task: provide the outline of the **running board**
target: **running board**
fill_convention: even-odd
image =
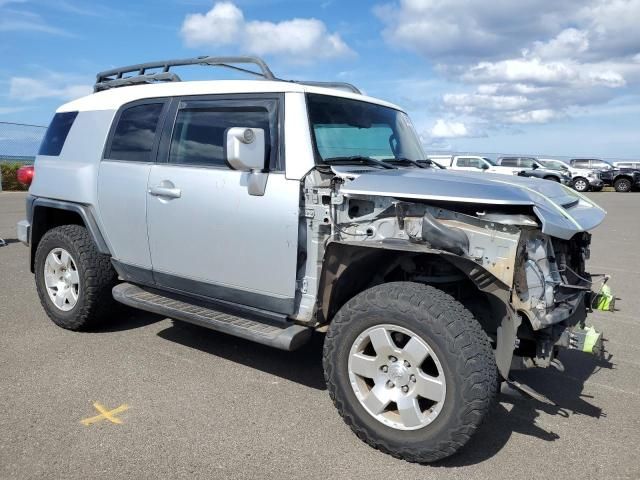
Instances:
[[[312,332],[310,328],[294,324],[287,321],[279,324],[263,319],[253,319],[238,316],[224,311],[216,305],[214,310],[212,305],[180,295],[167,293],[148,288],[144,288],[128,283],[121,283],[113,288],[112,292],[115,300],[132,307],[184,321],[242,338],[283,350],[291,351],[297,349],[309,340]]]

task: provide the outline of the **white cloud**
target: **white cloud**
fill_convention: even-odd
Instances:
[[[538,109],[536,110],[522,111],[511,114],[506,117],[509,122],[518,124],[531,123],[545,123],[559,116],[558,113],[551,109]]]
[[[465,124],[460,122],[450,121],[443,119],[438,119],[430,131],[430,137],[435,138],[457,138],[471,136]]]
[[[318,58],[332,58],[350,56],[354,53],[337,33],[330,33],[322,21],[312,18],[305,19],[296,18],[275,23],[266,21],[246,20],[242,11],[231,2],[217,2],[213,8],[204,14],[199,13],[187,15],[182,25],[181,34],[186,44],[191,47],[231,45],[239,45],[243,51],[257,55],[278,54],[296,61],[311,61]]]
[[[47,73],[36,78],[28,77],[12,77],[9,81],[9,98],[14,100],[25,101],[32,101],[41,99],[52,98],[63,100],[69,100],[81,97],[92,93],[92,87],[88,84],[82,83],[80,78],[73,76],[69,76],[52,72]]]
[[[576,110],[605,103],[621,95],[640,91],[640,31],[637,27],[637,20],[640,16],[640,0],[567,0],[556,2],[541,0],[494,0],[489,8],[484,0],[397,0],[374,9],[385,26],[383,34],[387,42],[394,47],[411,50],[425,57],[458,91],[442,94],[440,109],[448,113],[451,122],[459,122],[470,128],[477,124],[490,124],[498,127],[510,124],[546,123],[570,114]]]

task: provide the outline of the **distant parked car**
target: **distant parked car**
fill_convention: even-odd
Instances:
[[[616,168],[629,168],[637,170],[640,170],[640,161],[621,161],[617,162],[613,162],[613,166]]]
[[[571,186],[576,190],[580,192],[590,191],[602,191],[604,184],[600,177],[599,172],[595,170],[586,169],[573,167],[569,164],[561,160],[553,159],[543,159],[541,158],[537,160],[547,168],[553,169],[568,170],[571,175]]]
[[[499,157],[496,163],[498,167],[507,167],[513,170],[514,173],[521,176],[534,177],[557,182],[567,185],[571,185],[571,174],[567,171],[547,168],[534,157]]]
[[[570,165],[575,168],[588,169],[593,170],[604,171],[613,169],[613,166],[609,163],[605,161],[600,159],[580,158],[574,158],[569,161]]]
[[[640,170],[628,169],[612,169],[600,172],[601,178],[606,186],[613,186],[617,192],[627,192],[636,189],[640,189]]]

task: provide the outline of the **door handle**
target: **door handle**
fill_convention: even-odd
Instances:
[[[167,187],[163,185],[157,185],[152,187],[148,191],[148,193],[154,196],[170,198],[181,198],[181,189],[177,188]]]

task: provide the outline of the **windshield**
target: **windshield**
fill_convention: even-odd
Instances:
[[[307,101],[310,123],[314,138],[316,155],[319,162],[358,157],[367,157],[378,160],[406,159],[410,161],[424,160],[425,156],[409,118],[405,113],[391,108],[355,100],[316,94],[307,94]]]

